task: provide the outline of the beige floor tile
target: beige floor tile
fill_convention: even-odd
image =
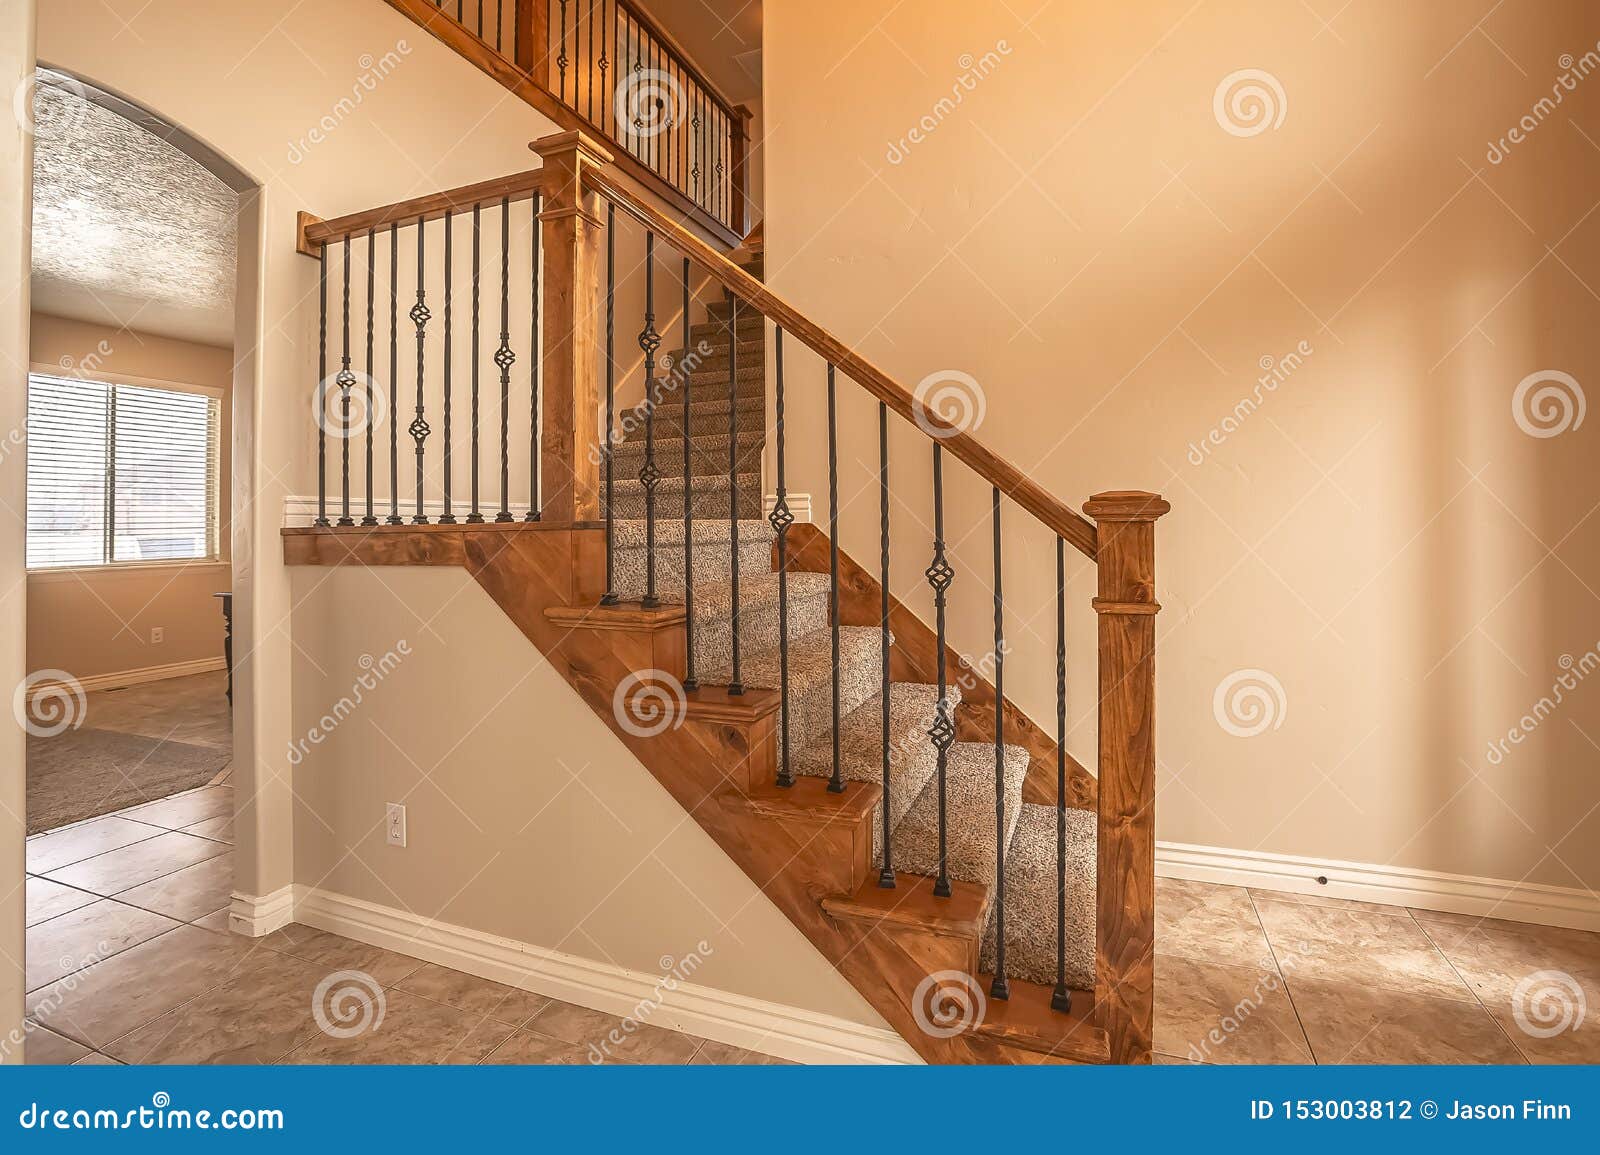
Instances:
[[[697,1065],[795,1065],[787,1060],[734,1046],[709,1040],[704,1042],[694,1056],[691,1062]]]
[[[232,894],[233,864],[231,854],[223,854],[114,895],[119,901],[147,909],[181,921],[192,921],[225,906]]]
[[[1297,974],[1289,978],[1291,995],[1319,1064],[1518,1064],[1524,1060],[1491,1016],[1478,1003],[1352,984],[1320,982]]]
[[[97,1049],[226,980],[258,948],[241,936],[222,936],[182,925],[125,951],[84,972],[27,994],[26,1012],[59,1033]]]
[[[594,1062],[589,1048],[525,1030],[517,1030],[481,1061],[486,1064],[513,1065],[590,1065]]]
[[[508,1024],[478,1016],[395,989],[382,993],[382,1015],[370,1017],[371,1027],[351,1037],[336,1037],[323,1030],[314,1031],[310,1038],[282,1061],[295,1064],[396,1064],[417,1065],[477,1063],[510,1037],[515,1029]]]
[[[1152,1065],[1201,1065],[1196,1060],[1163,1054],[1159,1052],[1153,1052],[1152,1057]]]
[[[108,899],[99,899],[93,903],[29,928],[26,937],[26,986],[31,991],[55,982],[65,976],[100,964],[119,953],[177,927],[179,922],[155,913]]]
[[[600,1056],[629,1063],[678,1065],[688,1063],[694,1056],[702,1041],[697,1037],[642,1023],[630,1029],[621,1017],[554,1000],[523,1028],[588,1048]]]
[[[231,934],[230,921],[230,907],[224,907],[192,921],[192,925],[212,932],[224,934]]]
[[[1294,903],[1321,907],[1329,909],[1341,909],[1374,914],[1383,914],[1395,916],[1407,914],[1407,907],[1381,904],[1320,894],[1307,894],[1258,888],[1249,888],[1252,898],[1267,902]]]
[[[24,1062],[29,1065],[71,1065],[90,1052],[86,1047],[29,1020],[26,1026],[24,1045]]]
[[[318,1030],[313,1013],[316,992],[327,972],[321,966],[271,951],[260,951],[246,961],[231,978],[191,1001],[105,1045],[106,1053],[122,1062],[136,1064],[269,1064],[277,1061]]]
[[[297,924],[290,924],[256,941],[265,947],[325,966],[330,970],[351,970],[368,974],[382,987],[394,985],[424,965],[422,961],[334,934]]]
[[[1158,877],[1156,881],[1156,951],[1209,962],[1258,968],[1272,968],[1272,957],[1268,942],[1247,891],[1242,888]]]
[[[1161,1053],[1212,1063],[1310,1063],[1311,1053],[1277,971],[1203,963],[1183,957],[1157,954],[1155,962],[1156,999],[1153,1048]]]
[[[1528,1060],[1543,1063],[1600,1063],[1600,1020],[1589,1016],[1600,1015],[1600,934],[1506,922],[1429,922],[1421,925]]]
[[[159,826],[171,830],[178,830],[196,823],[221,818],[231,820],[234,806],[232,787],[216,786],[193,790],[119,812],[122,817]]]
[[[27,871],[32,874],[43,874],[110,851],[158,836],[160,829],[115,816],[107,816],[28,839],[26,847]]]
[[[95,902],[99,896],[38,877],[28,876],[26,882],[27,925],[31,926]]]
[[[1291,980],[1298,975],[1321,981],[1373,985],[1412,993],[1465,1000],[1473,996],[1424,932],[1403,908],[1390,908],[1394,913],[1376,914],[1357,910],[1257,899],[1256,906],[1283,974]]]
[[[550,998],[428,963],[395,984],[400,989],[467,1012],[491,1018],[517,1026],[525,1022],[550,1002]]]
[[[229,853],[229,847],[224,844],[178,832],[164,832],[154,838],[102,854],[47,873],[53,880],[101,894],[112,895],[211,858]]]
[[[72,1064],[85,1066],[96,1065],[123,1065],[116,1060],[100,1052],[90,1052]]]
[[[204,820],[183,828],[184,832],[197,836],[231,844],[233,840],[233,818],[229,816],[219,816]]]

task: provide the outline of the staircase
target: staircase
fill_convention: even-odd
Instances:
[[[1098,493],[1079,515],[760,283],[760,260],[735,265],[710,229],[694,229],[618,178],[609,150],[580,130],[535,141],[543,169],[327,222],[301,215],[301,251],[320,256],[377,227],[409,231],[436,217],[534,200],[545,254],[535,284],[542,346],[528,438],[508,436],[510,375],[501,361],[499,421],[500,515],[444,525],[422,514],[428,426],[418,385],[416,517],[379,519],[337,524],[328,515],[326,429],[318,431],[323,499],[315,525],[284,530],[286,564],[463,566],[652,774],[893,1027],[929,1062],[1149,1062],[1153,1011],[1154,525],[1169,507],[1154,493]],[[835,527],[796,522],[788,505],[782,345],[798,340],[878,402],[882,458],[876,476],[850,478],[852,491],[878,487],[883,511],[881,555],[870,570],[841,547]],[[647,347],[648,404],[619,415],[604,388],[597,319],[611,314],[616,231],[604,229],[603,202],[694,264],[724,291],[656,365]],[[1056,724],[1051,735],[1005,696],[1006,615],[1000,556],[1003,509],[1014,532],[1046,531],[1056,544]],[[994,672],[968,665],[947,643],[947,590],[959,575],[946,554],[944,456],[957,458],[991,490],[994,549]],[[1099,758],[1092,774],[1066,752],[1065,555],[1070,547],[1098,569]],[[932,446],[934,533],[890,531],[887,456],[889,421],[914,422]],[[928,602],[908,606],[885,591],[890,546],[931,557]],[[509,473],[514,444],[533,443],[534,505],[510,513]],[[429,313],[413,313],[421,373]],[[805,479],[816,493],[840,486],[836,464],[827,478]],[[774,362],[772,426],[767,425],[768,354]],[[351,506],[347,453],[337,499]],[[614,433],[592,427],[596,412],[613,413]],[[399,487],[398,447],[390,440],[390,481]],[[763,476],[769,437],[777,470]],[[638,331],[653,332],[653,301]],[[472,461],[479,464],[475,399]]]

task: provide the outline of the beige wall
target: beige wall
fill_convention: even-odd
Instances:
[[[8,696],[25,675],[24,628],[26,593],[24,562],[25,457],[18,450],[19,436],[25,427],[31,221],[31,141],[13,116],[0,116],[0,613],[0,687]],[[24,878],[25,802],[24,735],[8,711],[0,720],[0,1063],[20,1063],[24,978],[23,966],[25,907]],[[33,71],[35,19],[32,0],[0,0],[0,92],[13,93]]]
[[[1600,883],[1600,811],[1595,810],[1600,683],[1585,683],[1502,760],[1487,752],[1599,638],[1596,421],[1558,437],[1528,437],[1512,419],[1514,389],[1542,369],[1600,382],[1596,345],[1600,80],[1587,78],[1498,166],[1485,154],[1561,77],[1561,53],[1584,55],[1600,38],[1600,12],[1577,1],[1540,5],[1539,17],[1442,1],[1343,7],[1326,28],[1302,5],[1066,2],[1043,6],[1025,27],[1006,7],[939,0],[892,11],[828,0],[765,5],[769,283],[909,385],[943,368],[973,374],[987,402],[978,435],[1071,505],[1112,487],[1161,490],[1174,505],[1159,534],[1159,838],[1577,887]],[[1053,723],[1052,542],[1007,506],[1006,589],[1014,647],[1006,682],[1036,720]],[[988,491],[958,467],[949,481],[955,641],[978,655],[990,649]],[[927,609],[928,453],[925,440],[896,423],[896,588]],[[854,500],[876,458],[874,416],[855,388],[842,386],[847,548],[875,557],[876,491]],[[1213,693],[1235,670],[1264,669],[1284,690],[1278,726],[1248,739],[1225,732],[1213,715]],[[1245,67],[1269,71],[1284,91],[1283,122],[1250,137],[1225,131],[1212,102],[1222,79]],[[1072,748],[1087,761],[1094,755],[1091,574],[1073,558]],[[790,438],[797,487],[825,493],[820,376],[796,362]],[[1210,452],[1191,454],[1301,341],[1313,352]],[[963,71],[993,51],[987,74],[942,110]],[[934,125],[893,164],[888,154],[925,115]]]
[[[224,627],[220,608],[212,594],[229,588],[229,546],[232,350],[34,313],[31,328],[30,362],[47,370],[65,366],[85,373],[219,389],[222,405],[219,505],[222,562],[38,572],[28,576],[28,669],[63,669],[79,679],[221,657]],[[165,632],[161,643],[153,643],[150,630],[159,627]]]

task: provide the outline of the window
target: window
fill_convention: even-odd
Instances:
[[[28,393],[26,565],[32,569],[217,558],[220,400],[210,395],[31,373]]]

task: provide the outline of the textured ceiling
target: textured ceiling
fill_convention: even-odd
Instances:
[[[121,116],[61,88],[41,83],[36,89],[32,277],[34,310],[217,345],[232,344],[236,243],[237,194],[183,152]]]

